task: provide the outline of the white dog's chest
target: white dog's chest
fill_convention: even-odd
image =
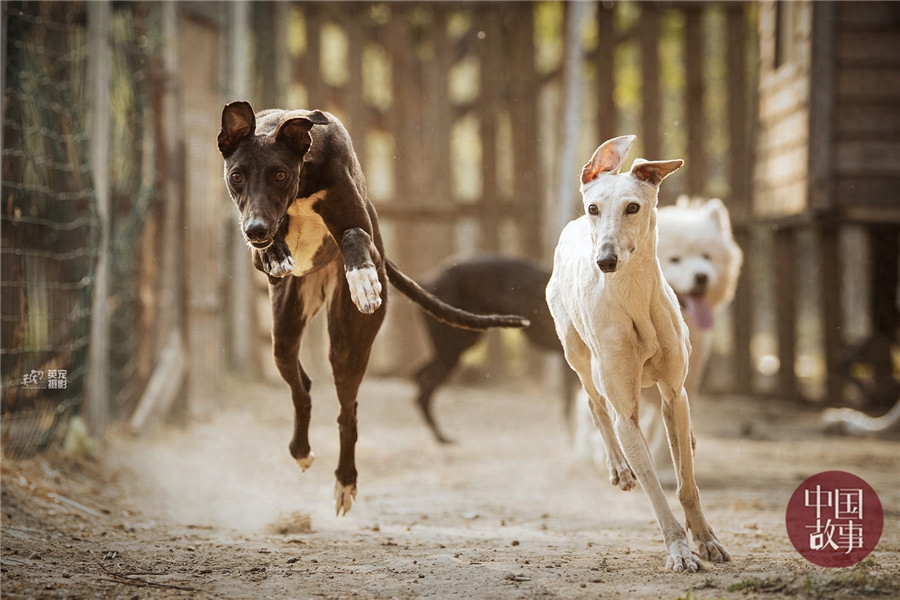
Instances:
[[[288,210],[289,224],[285,240],[294,259],[293,275],[303,276],[320,267],[316,262],[317,255],[322,256],[318,253],[322,246],[329,243],[334,244],[332,237],[320,215],[313,210],[313,205],[324,197],[325,192],[323,191],[308,197],[295,200]]]

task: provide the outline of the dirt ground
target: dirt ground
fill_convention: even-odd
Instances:
[[[405,380],[369,377],[360,396],[359,495],[351,513],[338,519],[332,509],[333,472],[337,459],[336,399],[325,378],[314,385],[314,419],[311,436],[317,462],[303,474],[287,454],[291,413],[288,391],[282,383],[228,383],[215,419],[138,438],[113,434],[93,461],[58,455],[2,463],[2,598],[248,598],[425,598],[899,598],[900,584],[900,440],[853,439],[823,435],[813,412],[739,397],[694,400],[698,479],[707,516],[734,559],[694,575],[667,573],[661,535],[643,491],[622,492],[608,484],[606,475],[573,460],[558,402],[531,381],[474,387],[457,384],[441,392],[436,406],[445,428],[459,443],[446,448],[434,443],[413,408],[413,386]],[[791,493],[809,475],[832,468],[850,471],[866,479],[879,494],[885,510],[885,528],[878,547],[860,566],[839,570],[818,568],[797,555],[784,530],[784,512]]]

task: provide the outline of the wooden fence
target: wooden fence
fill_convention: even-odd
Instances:
[[[420,280],[449,258],[497,252],[548,264],[559,229],[559,207],[574,207],[580,168],[601,141],[627,132],[639,135],[633,156],[686,159],[686,167],[663,185],[662,203],[670,203],[680,193],[722,197],[730,208],[738,241],[747,249],[750,242],[750,195],[757,60],[754,3],[634,2],[604,3],[520,2],[455,3],[341,2],[103,3],[90,9],[71,3],[8,3],[4,32],[33,60],[6,66],[5,87],[36,75],[45,82],[39,46],[22,43],[40,39],[42,26],[66,34],[81,49],[93,38],[96,50],[73,53],[81,69],[107,71],[110,109],[105,115],[82,86],[71,88],[76,100],[66,103],[78,125],[99,114],[93,158],[100,161],[107,143],[108,175],[82,157],[93,190],[84,213],[105,238],[85,237],[85,254],[92,263],[81,280],[95,307],[113,307],[105,340],[91,339],[91,361],[72,366],[89,404],[108,386],[110,400],[89,406],[124,419],[142,405],[185,397],[191,414],[213,410],[227,375],[252,375],[270,364],[264,279],[252,271],[221,178],[221,161],[214,144],[222,104],[237,98],[249,99],[257,109],[275,106],[322,108],[337,113],[350,131],[380,217],[389,256]],[[369,369],[374,373],[405,374],[425,352],[414,307],[396,294]],[[752,332],[751,295],[742,283],[719,357],[732,375],[716,383],[717,389],[752,391],[754,377],[748,349]],[[14,396],[19,371],[5,369],[11,356],[26,358],[18,337],[6,335],[11,323],[33,324],[45,317],[4,298],[4,411]],[[16,222],[15,206],[4,207],[4,265],[17,261],[24,248],[8,236]],[[4,290],[26,289],[37,272],[15,274],[4,266]],[[39,356],[40,365],[52,365],[68,342]],[[7,177],[6,160],[13,155],[4,138],[4,189],[17,183]],[[575,107],[577,128],[566,127],[565,107]],[[312,361],[324,361],[322,348],[307,348]],[[43,19],[54,12],[66,13],[59,24]],[[48,160],[36,157],[29,168],[40,171]],[[100,432],[109,415],[98,414],[94,426]],[[35,137],[41,125],[21,129]],[[108,207],[98,205],[108,189]],[[63,321],[68,312],[46,317]]]
[[[600,142],[626,132],[639,135],[633,156],[685,158],[687,167],[663,186],[662,203],[669,203],[680,193],[722,196],[730,208],[739,240],[748,241],[756,53],[755,11],[752,5],[666,2],[591,4],[576,29],[578,40],[566,39],[566,20],[579,4],[545,3],[336,3],[293,4],[284,25],[289,31],[271,39],[292,39],[289,66],[274,66],[271,72],[291,73],[282,103],[330,109],[343,119],[356,143],[384,229],[389,254],[414,276],[422,277],[448,257],[498,253],[525,257],[547,265],[559,230],[556,206],[574,206],[574,198],[557,198],[565,180],[573,197],[580,168]],[[394,373],[423,352],[421,343],[409,338],[409,328],[390,327],[392,321],[408,322],[414,311],[397,301],[379,342],[387,350],[375,353],[373,370]],[[735,305],[732,384],[735,389],[750,389],[749,306],[741,293]],[[570,77],[575,77],[580,125],[574,164],[563,164],[563,111]],[[581,61],[575,72],[567,72],[564,56],[573,43]]]

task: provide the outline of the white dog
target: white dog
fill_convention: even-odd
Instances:
[[[706,201],[680,196],[675,205],[660,208],[658,212],[659,241],[658,254],[664,277],[674,290],[683,308],[683,314],[689,327],[692,350],[685,387],[691,396],[697,393],[708,361],[712,344],[712,330],[716,316],[733,298],[741,270],[743,254],[733,238],[729,214],[723,202],[717,198]]]
[[[612,483],[625,491],[634,487],[636,477],[650,500],[669,552],[666,566],[676,571],[696,572],[702,568],[701,558],[721,563],[731,559],[703,514],[693,469],[693,438],[687,393],[684,388],[690,350],[689,335],[675,294],[665,281],[657,255],[657,193],[663,179],[684,164],[682,160],[658,161],[636,160],[629,173],[618,173],[636,136],[623,136],[607,141],[599,147],[581,173],[581,190],[585,215],[569,223],[562,232],[555,252],[553,271],[547,289],[547,299],[568,363],[576,372],[590,400],[595,425],[604,437]],[[662,398],[662,410],[678,481],[678,497],[699,552],[692,551],[685,531],[668,505],[639,424],[640,387],[657,384]],[[607,400],[615,413],[615,426],[607,407]]]
[[[732,300],[740,275],[743,259],[742,251],[733,238],[729,213],[724,203],[718,198],[706,200],[681,196],[673,206],[658,208],[658,256],[664,277],[678,297],[689,331],[692,350],[685,385],[689,398],[697,398],[712,346],[714,320]],[[660,410],[659,395],[651,387],[642,392],[641,423],[661,480],[668,483],[674,475]],[[576,456],[581,460],[593,460],[598,466],[606,462],[599,436],[591,427],[587,396],[581,393],[577,401],[575,439]]]

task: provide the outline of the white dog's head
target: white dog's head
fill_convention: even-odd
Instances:
[[[636,136],[629,135],[611,139],[598,147],[591,159],[583,168],[581,179],[581,189],[584,210],[589,222],[595,262],[603,273],[613,273],[628,261],[640,242],[651,244],[655,241],[656,211],[658,188],[663,179],[683,165],[683,160],[652,161],[636,158],[629,173],[618,173]]]
[[[742,264],[742,252],[733,239],[728,210],[720,199],[704,201],[681,196],[674,206],[663,207],[658,210],[658,255],[664,276],[675,292],[693,324],[704,330],[712,327],[715,310],[729,303],[733,296]]]

